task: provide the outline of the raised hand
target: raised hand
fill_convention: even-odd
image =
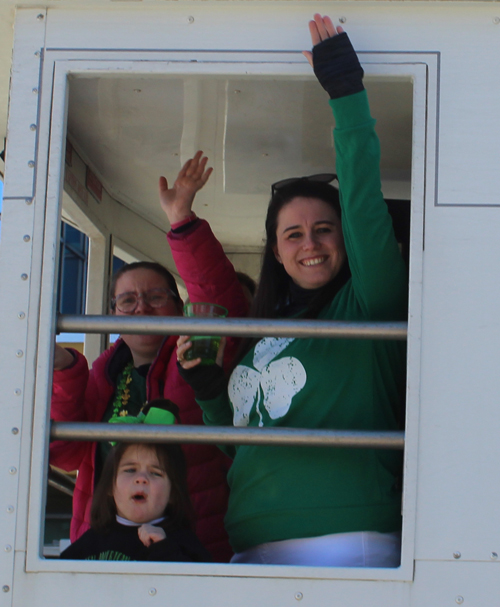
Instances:
[[[150,524],[142,524],[138,529],[138,534],[139,538],[144,545],[148,548],[151,544],[166,539],[166,533],[162,528],[154,526]]]
[[[194,157],[186,162],[179,173],[171,189],[169,187],[166,178],[162,176],[159,180],[159,189],[160,203],[171,224],[187,219],[190,216],[193,202],[196,194],[207,182],[213,169],[211,168],[206,169],[208,158],[203,156],[203,151],[198,151]]]
[[[341,26],[335,26],[329,16],[321,16],[320,14],[316,13],[313,18],[309,23],[309,28],[312,44],[313,47],[323,41],[336,35],[345,32]],[[311,51],[303,51],[303,54],[313,68],[313,55]]]
[[[315,14],[313,20],[309,22],[309,26],[313,47],[312,51],[302,52],[312,67],[317,78],[322,87],[327,91],[331,99],[336,99],[364,91],[363,78],[364,73],[356,53],[347,35],[341,26],[336,27],[329,17]]]

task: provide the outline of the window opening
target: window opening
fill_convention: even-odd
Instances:
[[[61,222],[59,278],[57,301],[57,312],[64,314],[85,314],[85,308],[88,256],[88,237],[76,228],[64,222]]]
[[[401,198],[397,199],[389,199],[387,200],[390,212],[393,217],[396,233],[398,240],[401,244],[402,251],[406,260],[408,260],[409,238],[409,219],[410,208],[409,200]],[[114,272],[123,263],[114,256],[112,264]],[[408,89],[411,93],[412,86],[408,81]],[[228,129],[231,125],[229,124],[225,124]],[[210,206],[207,204],[203,204],[203,206]],[[411,124],[411,115],[410,117],[410,126]],[[238,142],[236,140],[236,149]],[[408,173],[411,171],[408,167]],[[235,92],[242,92],[238,90]],[[234,138],[234,131],[232,135]],[[267,201],[267,194],[266,196],[266,203]]]
[[[114,275],[122,266],[126,265],[126,262],[120,258],[115,255],[113,255],[112,264],[112,275]]]

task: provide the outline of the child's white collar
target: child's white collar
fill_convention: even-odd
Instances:
[[[129,520],[118,515],[116,515],[116,521],[120,524],[125,525],[123,526],[137,527],[141,526],[143,524],[148,524],[155,525],[161,522],[165,519],[165,517],[161,517],[153,520],[146,523],[137,523]]]

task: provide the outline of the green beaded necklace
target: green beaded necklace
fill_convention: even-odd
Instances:
[[[134,367],[133,362],[131,362],[126,365],[116,386],[115,397],[113,404],[113,410],[112,417],[126,417],[128,414],[127,406],[130,399],[130,390],[129,386],[132,381],[132,371]]]

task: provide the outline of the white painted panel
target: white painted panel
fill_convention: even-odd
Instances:
[[[6,6],[3,2],[0,6],[0,55],[2,59],[0,62],[0,142],[3,142],[6,136],[7,128],[7,121],[11,64],[13,40],[14,6]],[[3,161],[0,158],[0,170],[3,174],[4,170]]]
[[[28,205],[23,198],[3,200],[2,221],[2,234],[0,252],[0,367],[3,371],[0,395],[0,410],[2,414],[2,423],[0,429],[0,483],[2,488],[0,492],[0,586],[11,588],[16,544],[16,521],[26,523],[24,512],[26,503],[19,499],[19,483],[26,485],[30,469],[21,465],[20,438],[30,439],[31,427],[23,417],[23,404],[29,407],[33,387],[25,384],[25,366],[34,367],[34,360],[27,351],[27,336],[29,312],[29,294],[31,271],[33,224],[33,205],[30,198]],[[0,593],[0,606],[11,598],[10,591]]]
[[[16,605],[29,605],[33,607],[46,607],[50,601],[51,607],[67,607],[69,598],[80,605],[91,605],[102,607],[111,603],[124,607],[136,607],[140,605],[168,605],[172,607],[184,607],[201,604],[205,607],[232,607],[236,604],[240,607],[289,607],[294,605],[310,607],[358,607],[363,604],[372,607],[404,607],[409,604],[409,584],[402,582],[395,583],[374,581],[290,579],[271,578],[237,577],[223,579],[210,576],[211,566],[205,566],[206,575],[132,575],[138,564],[121,563],[121,571],[130,573],[110,575],[49,573],[25,574],[22,570],[22,563],[16,563]],[[138,563],[160,571],[169,571],[169,564]],[[102,571],[109,571],[115,563],[101,561]],[[238,568],[242,566],[236,565],[227,567]]]
[[[31,9],[19,9],[16,16],[15,37],[12,65],[12,78],[7,136],[5,180],[4,197],[33,197],[35,173],[37,134],[38,128],[38,103],[39,99],[41,58],[44,46],[45,30],[45,10]]]
[[[422,561],[417,561],[415,567],[415,581],[410,590],[411,596],[410,607],[455,607],[462,605],[466,607],[492,607],[498,604],[497,598],[500,593],[500,569],[498,561],[485,564],[477,563]]]
[[[417,552],[418,558],[451,559],[454,551],[460,551],[465,559],[489,560],[491,551],[500,552],[500,527],[498,523],[499,485],[497,481],[500,456],[500,410],[499,406],[500,378],[498,367],[500,352],[500,329],[499,308],[500,208],[439,208],[427,207],[424,262],[425,267],[422,348],[422,380],[421,385]]]

